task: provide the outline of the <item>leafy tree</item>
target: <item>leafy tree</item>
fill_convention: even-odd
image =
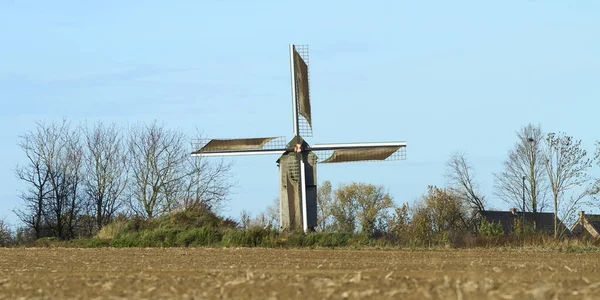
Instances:
[[[415,237],[429,243],[445,243],[449,242],[449,238],[463,233],[468,230],[468,218],[467,207],[460,197],[453,193],[451,190],[441,189],[435,186],[429,186],[427,194],[423,196],[414,206],[412,214],[411,228]]]
[[[411,219],[409,215],[410,211],[409,204],[405,203],[399,207],[395,207],[393,213],[387,219],[387,233],[398,242],[408,242],[407,238],[409,237],[409,227]]]
[[[317,216],[317,228],[321,231],[326,231],[331,228],[332,224],[333,199],[332,194],[332,186],[330,181],[324,181],[317,189],[317,209],[318,207]]]
[[[333,204],[331,208],[331,214],[333,218],[332,229],[335,231],[347,233],[352,233],[356,231],[357,213],[358,207],[354,197],[350,197],[344,189],[344,185],[341,188],[334,191],[334,195]]]
[[[334,192],[335,198],[332,213],[334,217],[334,227],[340,231],[345,232],[355,232],[358,224],[360,227],[360,231],[368,235],[373,235],[377,224],[384,222],[385,212],[394,206],[391,196],[384,190],[383,186],[376,186],[371,184],[359,183],[353,183],[349,185],[342,185]]]

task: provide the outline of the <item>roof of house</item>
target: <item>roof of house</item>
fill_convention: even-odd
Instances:
[[[509,233],[514,231],[514,225],[517,220],[521,220],[523,216],[522,212],[514,211],[480,211],[479,214],[489,222],[497,222],[502,224],[505,233]],[[546,212],[539,212],[535,214],[537,220],[536,225],[537,231],[550,234],[554,234],[554,214]],[[530,212],[525,212],[525,224],[532,224],[534,219],[534,214]],[[558,221],[560,230],[564,232],[570,233],[570,230],[564,225],[560,219]]]
[[[589,214],[585,214],[584,216],[593,227],[600,232],[600,215]]]
[[[593,237],[597,237],[598,233],[600,233],[600,215],[594,214],[585,214],[582,212],[580,212],[580,216],[577,222],[572,226],[571,231],[575,234],[581,234],[584,230],[591,234]],[[592,228],[590,228],[584,225],[592,226]],[[595,229],[595,233],[593,232]]]

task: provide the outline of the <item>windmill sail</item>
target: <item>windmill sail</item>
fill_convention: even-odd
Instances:
[[[304,117],[311,128],[312,127],[310,97],[309,86],[308,67],[306,63],[299,53],[294,48],[294,57],[296,85],[298,106],[298,113]]]
[[[388,159],[391,155],[400,149],[400,147],[389,147],[385,148],[361,149],[355,149],[337,150],[333,151],[332,155],[320,163],[331,163],[348,162],[359,161],[380,160],[384,160]]]
[[[214,151],[218,150],[222,151],[233,150],[241,150],[262,149],[266,143],[276,138],[277,137],[268,137],[266,138],[255,138],[233,139],[214,139],[209,141],[206,145],[201,148],[201,151]]]
[[[289,45],[294,137],[287,144],[285,138],[267,137],[254,138],[201,140],[194,145],[193,156],[219,156],[242,155],[276,154],[281,155],[277,161],[280,176],[280,229],[297,230],[302,229],[306,232],[316,229],[317,224],[317,163],[335,163],[373,160],[377,161],[405,159],[406,155],[406,142],[355,143],[310,145],[305,141],[304,137],[312,136],[312,122],[309,81],[309,54],[307,45]]]
[[[192,155],[201,156],[232,155],[257,154],[273,154],[282,153],[287,150],[285,144],[285,139],[282,137],[263,137],[259,138],[224,139],[201,140],[196,146],[197,151],[192,152]]]
[[[403,160],[406,156],[405,150],[406,144],[405,142],[385,142],[381,143],[364,143],[342,144],[315,145],[310,149],[316,152],[320,158],[319,163],[339,163],[344,162],[367,161]]]

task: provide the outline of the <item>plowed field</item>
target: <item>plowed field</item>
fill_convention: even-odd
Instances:
[[[228,298],[245,299],[249,298],[264,299],[382,298],[405,299],[531,299],[600,299],[600,253],[566,253],[562,252],[455,250],[421,251],[239,249],[166,248],[132,249],[102,248],[98,249],[22,248],[18,249],[0,249],[0,299],[19,299],[116,298],[139,299],[146,298],[207,299]]]

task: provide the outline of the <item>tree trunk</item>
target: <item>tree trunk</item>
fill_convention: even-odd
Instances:
[[[557,200],[557,196],[558,196],[555,192],[554,197],[554,238],[557,239],[558,237],[558,222],[557,215],[558,211],[557,206],[558,208]]]

